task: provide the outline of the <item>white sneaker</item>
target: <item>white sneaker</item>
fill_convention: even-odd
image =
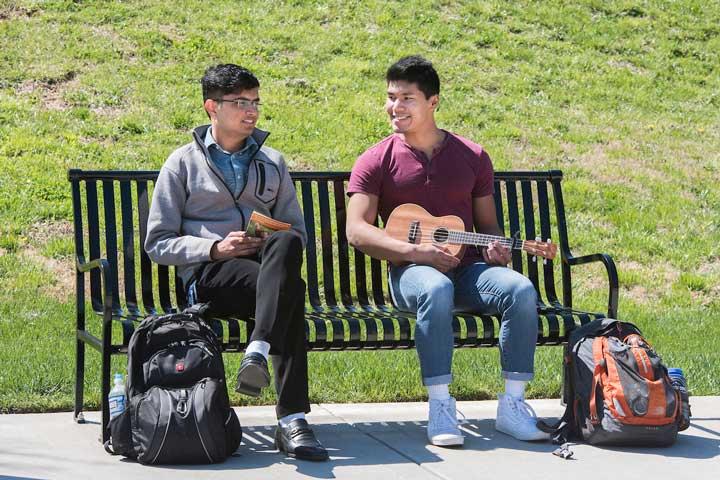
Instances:
[[[458,422],[456,414],[456,400],[451,396],[448,400],[435,400],[431,399],[429,402],[429,417],[427,429],[427,435],[431,444],[438,446],[460,446],[464,444],[464,437],[458,427]]]
[[[537,417],[533,409],[522,399],[517,399],[512,397],[508,394],[498,394],[499,401],[495,426],[496,430],[507,434],[517,439],[527,441],[545,440],[550,438],[550,434],[543,432],[536,427]]]

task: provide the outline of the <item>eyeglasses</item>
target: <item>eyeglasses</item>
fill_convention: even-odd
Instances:
[[[217,98],[219,99],[214,99],[216,102],[221,103],[227,102],[235,104],[236,107],[244,111],[251,110],[249,109],[259,110],[262,104],[258,101],[254,100],[249,100],[240,98],[234,99],[227,99]]]

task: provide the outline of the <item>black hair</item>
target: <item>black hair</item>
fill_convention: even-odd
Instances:
[[[226,94],[250,89],[259,88],[260,84],[254,74],[245,68],[234,64],[220,64],[210,67],[205,71],[201,81],[203,97],[203,101],[210,99],[217,99]]]
[[[440,90],[440,84],[439,77],[431,62],[418,55],[402,57],[387,70],[386,77],[386,82],[404,81],[417,84],[418,88],[422,91],[426,98],[439,94]]]

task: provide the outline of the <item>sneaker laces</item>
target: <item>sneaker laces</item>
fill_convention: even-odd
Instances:
[[[441,419],[439,423],[444,427],[454,427],[457,425],[463,425],[467,423],[466,416],[460,411],[454,408],[454,411],[450,408],[451,402],[449,399],[444,401],[438,401],[439,417]],[[458,420],[457,416],[458,412],[462,417],[462,420]]]
[[[537,420],[537,416],[533,408],[522,399],[518,399],[508,396],[509,402],[514,415],[517,417],[522,417],[526,420],[530,420],[535,424]]]
[[[467,419],[463,412],[458,409],[456,409],[456,416],[457,418],[457,414],[458,414],[463,418],[459,419],[456,418],[457,421],[458,425],[464,425],[468,424],[468,420]]]

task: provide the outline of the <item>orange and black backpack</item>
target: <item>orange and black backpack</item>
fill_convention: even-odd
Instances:
[[[539,428],[552,434],[554,443],[563,443],[570,440],[582,440],[595,445],[652,446],[667,446],[673,444],[677,437],[680,399],[679,394],[673,387],[661,359],[643,337],[639,329],[632,324],[612,319],[598,319],[574,330],[565,349],[563,397],[567,405],[566,412],[558,424],[552,427],[542,422],[538,423]]]

